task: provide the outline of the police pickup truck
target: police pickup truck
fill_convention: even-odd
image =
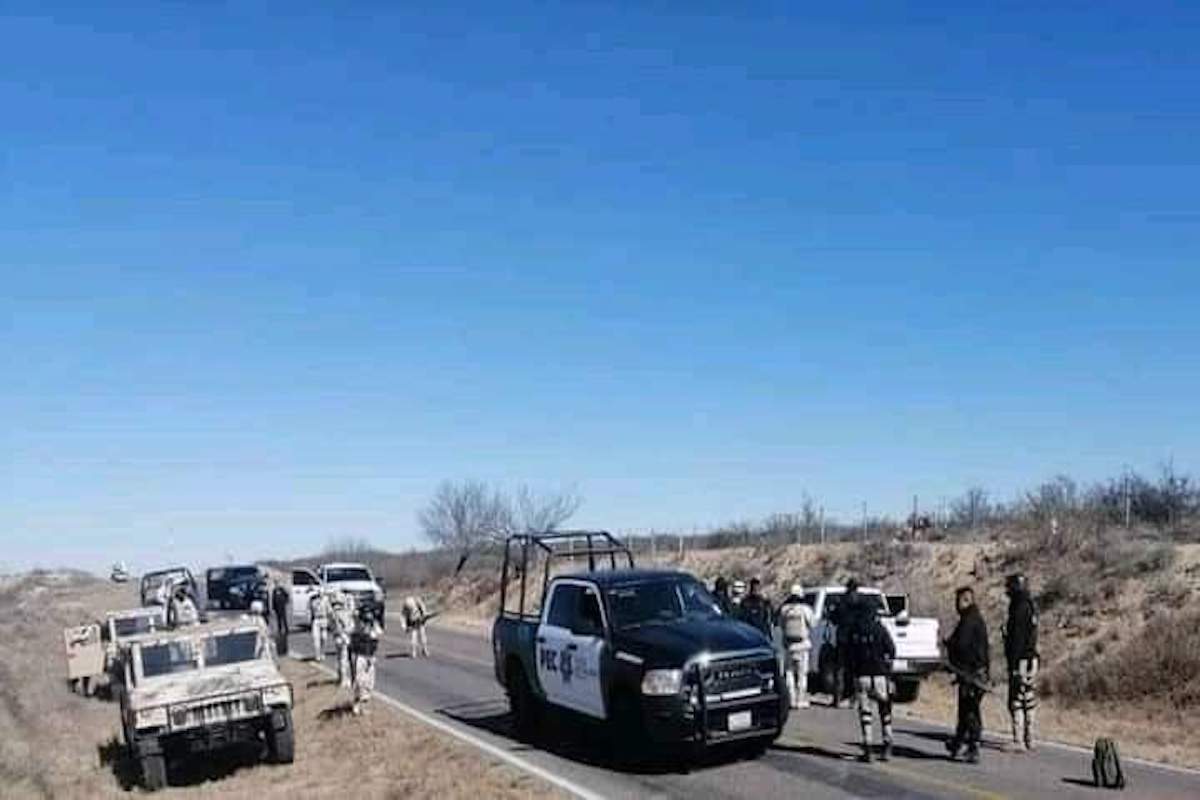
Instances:
[[[502,575],[501,610],[492,631],[495,676],[507,693],[518,734],[528,740],[536,737],[546,711],[564,712],[609,726],[618,757],[637,757],[651,750],[693,753],[710,746],[742,742],[751,754],[761,753],[781,732],[789,709],[777,654],[770,641],[754,628],[723,615],[715,599],[697,579],[680,571],[634,569],[631,552],[608,534],[603,532],[513,536],[507,541]],[[550,575],[553,560],[587,558],[589,570]],[[540,610],[532,610],[531,559],[546,564],[540,583]],[[597,560],[609,560],[609,568],[597,569]],[[628,562],[628,568],[617,568],[618,555]],[[513,548],[519,549],[519,560],[513,565]]]

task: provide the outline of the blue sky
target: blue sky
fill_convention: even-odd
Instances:
[[[469,477],[546,488],[572,484],[587,498],[578,523],[611,528],[696,527],[796,508],[806,492],[838,514],[902,512],[915,492],[930,503],[979,483],[1001,498],[1060,471],[1088,480],[1173,459],[1182,469],[1200,469],[1200,267],[1200,8],[1185,3],[1007,3],[985,12],[927,3],[914,13],[861,5],[654,3],[356,4],[351,12],[298,3],[190,4],[4,4],[0,24],[0,361],[5,377],[0,397],[0,569],[69,562],[97,568],[114,556],[142,566],[155,544],[192,563],[314,551],[333,536],[358,535],[395,549],[421,545],[414,514],[440,479]]]

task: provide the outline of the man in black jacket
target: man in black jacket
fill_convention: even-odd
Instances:
[[[980,685],[986,685],[989,679],[990,651],[986,624],[975,603],[973,590],[967,586],[956,591],[956,606],[960,619],[955,629],[945,644],[950,665],[961,673],[958,678],[958,718],[955,735],[945,744],[952,758],[957,758],[961,749],[965,747],[965,758],[971,764],[979,761],[979,745],[982,733],[981,703],[984,693]]]
[[[1008,618],[1003,633],[1005,654],[1009,678],[1008,701],[1012,726],[1012,748],[1017,751],[1033,750],[1037,702],[1035,687],[1039,664],[1038,645],[1038,612],[1027,589],[1024,575],[1016,574],[1006,578],[1006,592],[1009,598]]]
[[[870,703],[874,702],[878,710],[883,744],[880,760],[889,761],[892,749],[892,707],[890,674],[895,653],[894,641],[880,621],[876,610],[870,609],[848,621],[846,638],[846,666],[852,676],[860,719],[861,740],[863,751],[861,760],[867,763],[871,762],[872,714]]]
[[[760,630],[768,639],[772,639],[772,628],[774,613],[770,602],[761,592],[761,581],[756,577],[750,581],[749,593],[743,600],[739,608],[739,616],[741,620]]]

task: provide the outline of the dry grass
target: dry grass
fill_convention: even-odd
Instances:
[[[0,584],[0,668],[0,797],[114,798],[142,792],[130,787],[133,772],[121,753],[116,705],[104,699],[85,699],[70,693],[63,678],[61,628],[99,616],[104,609],[129,606],[132,590],[71,576],[61,578],[42,576]],[[344,714],[345,696],[311,666],[287,661],[282,666],[296,689],[295,723],[297,734],[296,764],[288,766],[256,765],[245,759],[199,759],[180,775],[186,785],[173,786],[161,795],[234,798],[349,796],[368,798],[438,797],[443,798],[524,798],[556,796],[555,790],[520,771],[488,759],[479,752],[376,704],[369,715],[359,718]]]

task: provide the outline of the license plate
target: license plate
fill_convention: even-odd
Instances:
[[[898,672],[907,671],[909,668],[909,662],[905,659],[894,659],[892,662],[892,670]]]
[[[728,714],[727,727],[729,732],[736,732],[750,729],[753,726],[752,711],[745,711]]]

